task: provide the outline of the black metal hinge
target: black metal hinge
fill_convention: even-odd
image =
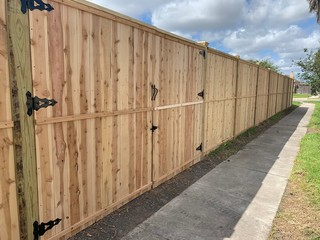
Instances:
[[[203,56],[205,59],[206,57],[206,51],[205,50],[201,50],[200,52],[199,50],[199,54]]]
[[[196,149],[197,151],[201,151],[202,153],[203,149],[203,144],[201,143]]]
[[[156,87],[155,84],[151,84],[152,91],[152,95],[151,100],[154,101],[155,101],[157,95],[159,91]]]
[[[198,96],[202,97],[203,99],[204,97],[204,90],[202,91],[199,93],[198,92]]]
[[[27,107],[27,113],[30,117],[32,115],[33,111],[33,110],[37,111],[41,108],[46,108],[49,106],[54,106],[57,102],[57,101],[53,99],[42,98],[36,97],[38,96],[32,97],[32,95],[29,91],[26,93],[27,99],[27,103],[26,101]]]
[[[41,235],[42,237],[45,233],[46,232],[51,229],[55,226],[59,224],[61,221],[61,219],[57,218],[56,220],[52,220],[46,223],[42,223],[39,225],[38,221],[35,221],[33,224],[33,228],[34,240],[38,240]]]
[[[31,10],[37,9],[41,11],[43,11],[44,10],[49,12],[50,11],[54,10],[54,9],[50,4],[46,3],[45,3],[41,0],[20,0],[21,2],[21,10],[24,15],[27,11],[27,9]]]
[[[153,126],[149,129],[152,131],[153,134],[155,131],[156,129],[157,131],[158,127],[159,126],[151,125]]]

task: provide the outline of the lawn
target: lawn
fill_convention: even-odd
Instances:
[[[278,212],[274,222],[273,228],[269,239],[305,239],[320,240],[320,102],[315,102],[315,110],[309,125],[307,133],[301,142],[300,151],[296,159],[294,167]]]
[[[293,98],[307,98],[311,96],[310,94],[293,94]]]

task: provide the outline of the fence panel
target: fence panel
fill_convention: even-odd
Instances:
[[[237,65],[237,59],[219,55],[213,51],[209,51],[207,58],[207,70],[205,82],[205,105],[204,128],[204,152],[209,152],[224,142],[232,138],[233,139],[235,115],[235,93],[236,87]]]
[[[274,115],[276,112],[277,94],[278,74],[274,72],[270,72],[269,92],[268,114],[268,118]]]
[[[288,98],[289,106],[293,105],[292,104],[293,97],[294,85],[294,81],[293,79],[289,79],[289,89]]]
[[[6,5],[6,1],[0,0],[0,84],[1,88],[0,101],[0,220],[0,239],[20,239],[17,201],[15,167],[13,147],[13,139],[12,130],[13,126],[11,110],[11,100],[10,96],[11,94],[9,80],[8,56],[7,35]]]
[[[284,88],[284,77],[282,75],[278,75],[277,90],[276,107],[276,113],[277,113],[283,110],[283,97],[282,99]]]
[[[286,109],[288,107],[287,105],[288,103],[287,98],[288,94],[288,90],[289,78],[285,76],[284,75],[283,82],[283,87],[282,102],[282,110]]]
[[[209,48],[206,57],[201,54],[205,47],[156,28],[99,8],[90,7],[89,3],[78,1],[51,0],[55,11],[49,12],[33,11],[29,13],[32,61],[33,94],[41,98],[55,99],[58,103],[54,106],[34,112],[40,219],[34,219],[44,223],[61,217],[62,222],[46,233],[43,239],[67,238],[137,196],[168,179],[198,161],[204,152],[209,152],[228,140],[290,105],[292,98],[293,81],[271,72],[254,65]],[[0,97],[0,220],[0,236],[8,239],[19,239],[19,228],[15,176],[11,110],[8,65],[5,1],[0,0],[0,81],[3,91]],[[204,90],[205,104],[200,93]]]
[[[153,168],[153,177],[154,185],[156,186],[181,171],[186,167],[200,159],[201,151],[196,150],[201,143],[202,106],[203,100],[198,94],[203,89],[202,84],[202,80],[204,57],[198,53],[202,49],[169,40],[160,37],[159,42],[160,50],[157,68],[159,72],[159,77],[154,77],[154,83],[159,91],[154,103],[155,109],[153,121],[158,128],[154,133]]]
[[[270,71],[266,70],[268,69],[259,68],[258,82],[257,91],[256,113],[255,120],[255,125],[257,125],[267,119],[268,111],[268,103],[269,83],[269,77]]]
[[[236,112],[236,117],[235,119],[236,123],[235,132],[235,136],[239,135],[240,133],[253,126],[254,126],[255,111],[256,89],[258,67],[252,64],[242,61],[239,62],[238,75],[237,91]]]
[[[151,160],[152,134],[150,130],[152,119],[152,112],[149,77],[149,34],[141,30],[106,19],[97,15],[54,2],[54,11],[48,13],[33,11],[30,15],[34,85],[34,94],[40,97],[53,98],[59,102],[52,108],[42,109],[36,113],[36,139],[37,147],[40,220],[45,222],[61,217],[62,222],[46,234],[44,238],[67,236],[72,231],[76,231],[129,200],[151,188]]]

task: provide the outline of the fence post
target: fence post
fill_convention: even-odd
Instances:
[[[203,99],[202,110],[201,133],[202,149],[203,147],[202,155],[204,154],[206,149],[205,138],[205,131],[206,113],[206,95],[207,89],[206,91],[207,72],[207,65],[208,53],[208,49],[209,43],[204,41],[202,42],[200,42],[198,43],[205,47],[204,51],[205,51],[203,68],[202,71],[202,88],[204,91]]]
[[[234,118],[234,123],[233,138],[237,137],[236,136],[236,131],[237,115],[237,110],[238,94],[238,87],[239,73],[240,57],[239,55],[235,57],[237,57],[237,70],[236,77],[235,94],[235,103],[234,116],[233,120]]]
[[[14,124],[13,133],[13,142],[15,162],[17,193],[18,200],[20,239],[34,239],[33,234],[33,224],[39,218],[37,182],[37,169],[36,164],[35,141],[34,118],[27,115],[26,98],[26,91],[32,92],[32,81],[31,62],[30,39],[29,32],[30,30],[28,12],[24,15],[21,11],[21,0],[8,0],[6,5],[8,23],[7,27],[8,35],[9,77],[11,92],[12,116]]]

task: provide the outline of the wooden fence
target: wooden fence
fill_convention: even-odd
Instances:
[[[43,235],[43,239],[64,239],[76,233],[132,199],[160,184],[200,160],[202,156],[251,127],[257,125],[273,115],[291,106],[293,86],[293,80],[259,66],[209,48],[206,43],[195,43],[110,11],[79,0],[53,0],[48,2],[55,8],[51,12],[35,10],[22,14],[20,0],[0,1],[0,82],[2,91],[0,100],[0,239],[33,239],[39,235],[37,225],[56,219],[57,225]],[[57,104],[36,111],[28,110],[26,103],[28,90],[34,96],[56,100]],[[29,99],[32,108],[34,99]]]

